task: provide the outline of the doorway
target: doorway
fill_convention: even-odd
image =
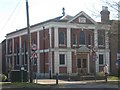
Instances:
[[[81,75],[86,75],[88,73],[87,70],[88,72],[87,67],[87,59],[85,58],[80,58],[76,60],[78,61],[77,62],[78,74]]]

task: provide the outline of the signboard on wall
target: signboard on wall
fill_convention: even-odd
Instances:
[[[117,53],[117,60],[120,59],[120,53]]]

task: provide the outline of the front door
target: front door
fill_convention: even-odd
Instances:
[[[87,67],[87,59],[85,58],[80,58],[76,60],[78,61],[77,62],[78,74],[83,75],[87,74],[87,70],[88,72]]]

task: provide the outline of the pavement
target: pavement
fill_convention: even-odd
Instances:
[[[118,85],[114,84],[107,83],[106,84],[104,80],[92,80],[78,81],[72,81],[58,80],[58,84],[62,86],[59,88],[115,88],[113,89],[118,88],[119,88]],[[56,80],[54,79],[38,79],[33,81],[35,82],[33,83],[42,84],[56,84]]]
[[[69,88],[77,88],[81,90],[120,90],[120,87],[117,86],[119,85],[115,83],[114,85],[114,82],[110,83],[109,84],[110,80],[109,80],[107,84],[105,81],[106,80],[88,80],[78,81],[74,81],[70,80],[72,81],[62,80],[58,80],[58,85],[54,85],[56,84],[56,79],[36,79],[38,80],[34,79],[33,82],[37,84],[44,85],[42,86],[47,85],[48,86],[51,85],[49,86],[53,85],[51,89],[51,90],[55,89],[53,90],[60,88],[64,88],[62,89]],[[25,90],[29,90],[33,89],[31,90],[36,90],[36,87],[29,89],[30,88],[26,88],[22,87],[24,88],[18,87],[4,86],[2,90],[20,90],[20,89]],[[45,87],[47,88],[49,87]],[[15,88],[17,89],[14,89]]]

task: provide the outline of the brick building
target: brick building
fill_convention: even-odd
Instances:
[[[59,16],[59,17],[42,22],[34,25],[30,26],[31,40],[31,47],[34,43],[35,44],[37,45],[37,49],[36,54],[37,52],[37,58],[34,59],[32,64],[33,72],[38,74],[36,75],[42,75],[49,76],[49,75],[51,71],[51,75],[56,75],[54,74],[59,73],[61,75],[65,75],[69,73],[72,75],[85,74],[90,74],[96,72],[98,72],[102,70],[104,65],[106,64],[110,65],[110,55],[109,42],[108,33],[110,29],[110,25],[109,25],[105,22],[107,22],[105,15],[106,17],[106,14],[109,20],[109,12],[107,7],[103,7],[101,14],[102,21],[99,23],[95,21],[83,11],[79,12],[77,15],[73,16],[63,14],[63,16]],[[22,66],[26,67],[24,68],[29,71],[29,61],[27,55],[28,57],[28,50],[27,45],[28,47],[27,32],[27,28],[22,28],[22,29],[9,33],[6,36],[6,72],[13,70],[18,70]]]

